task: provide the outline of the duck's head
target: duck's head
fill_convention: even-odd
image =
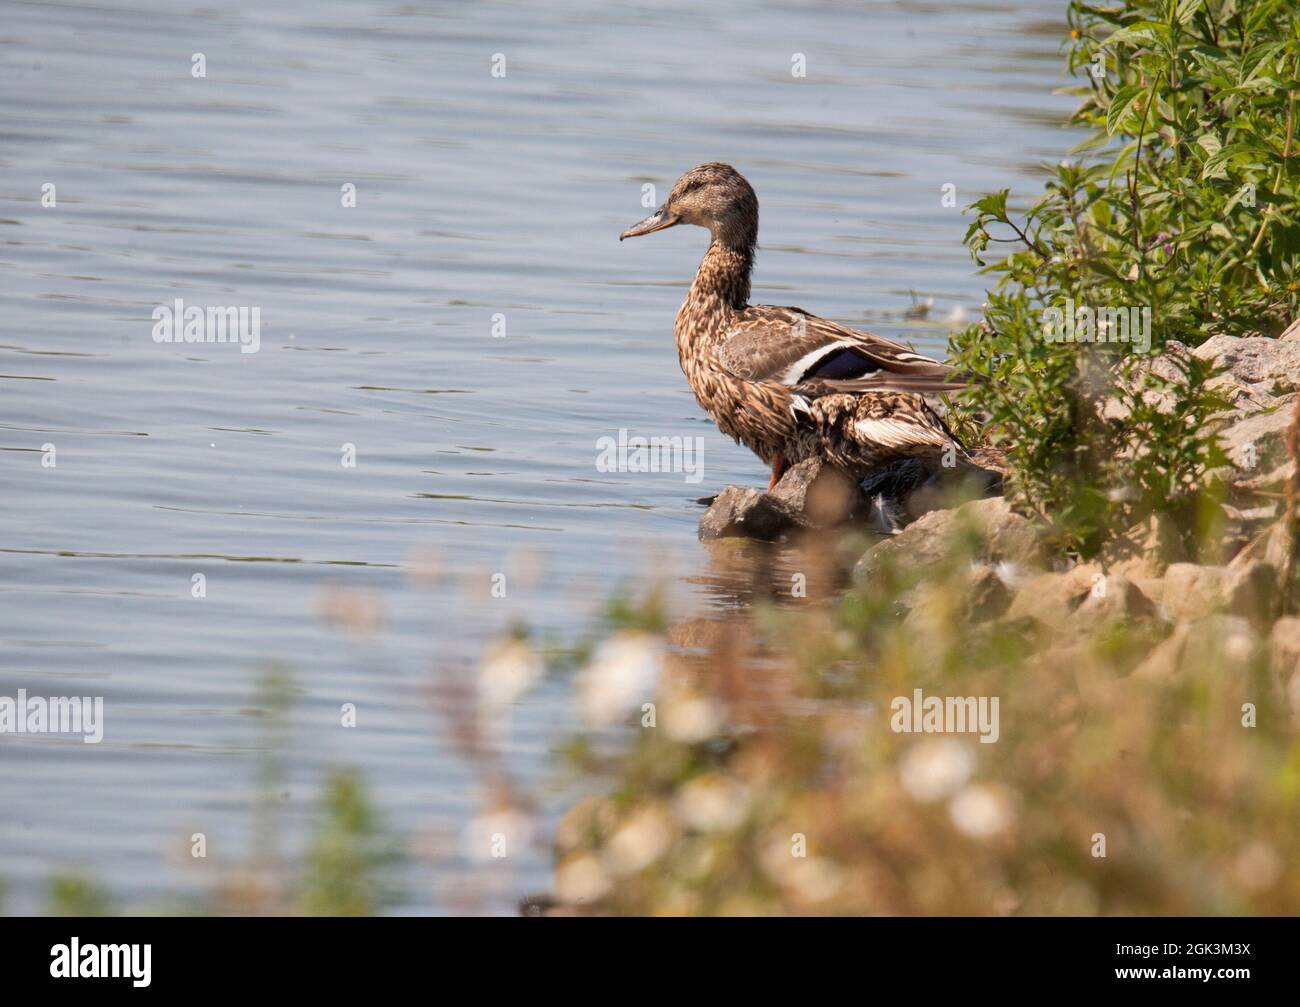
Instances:
[[[647,234],[679,224],[693,224],[708,229],[714,241],[736,248],[751,248],[756,244],[758,224],[758,201],[753,189],[745,178],[731,166],[723,163],[706,163],[693,168],[678,179],[667,199],[653,214],[621,233],[620,239]]]

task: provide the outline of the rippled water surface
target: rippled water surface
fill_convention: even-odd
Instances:
[[[961,245],[961,212],[941,205],[941,186],[953,183],[959,207],[1002,185],[1036,188],[1034,165],[1067,149],[1058,74],[1062,3],[1052,0],[782,4],[189,3],[143,0],[127,5],[0,3],[0,693],[103,695],[106,739],[96,747],[65,737],[0,736],[0,869],[11,913],[42,910],[49,876],[73,868],[98,880],[124,905],[149,907],[208,885],[210,868],[183,855],[192,832],[207,834],[213,864],[246,855],[263,712],[254,687],[259,667],[282,664],[293,679],[291,761],[282,795],[291,843],[314,805],[326,766],[357,766],[387,821],[422,851],[404,870],[400,912],[464,909],[467,879],[482,876],[462,838],[481,805],[475,770],[458,755],[429,691],[433,675],[468,673],[487,642],[516,619],[560,640],[586,631],[614,589],[660,573],[685,609],[733,604],[738,594],[694,539],[700,498],[727,484],[765,481],[761,463],[716,432],[687,391],[672,343],[672,319],[706,240],[688,227],[619,245],[616,234],[641,216],[646,182],[662,197],[680,172],[703,160],[731,161],[753,181],[763,207],[754,300],[794,305],[941,352],[949,316],[977,311],[983,287]],[[565,685],[555,680],[526,695],[515,712],[508,752],[513,773],[556,796],[554,746],[572,721]],[[173,302],[260,308],[261,348],[155,343],[151,311]],[[598,472],[596,441],[618,432],[705,437],[704,476]],[[545,847],[518,853],[473,907],[497,912],[547,881]],[[904,320],[911,305],[933,299],[927,320]],[[357,727],[338,726],[344,703],[357,705]],[[204,54],[206,78],[191,75],[193,53]],[[356,185],[356,207],[342,206],[344,184]],[[503,572],[506,598],[489,592]]]

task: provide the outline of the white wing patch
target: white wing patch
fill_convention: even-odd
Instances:
[[[903,448],[908,446],[925,445],[945,446],[951,441],[942,431],[895,418],[860,419],[854,423],[855,433],[864,441],[892,448]]]
[[[904,348],[899,350],[895,355],[897,360],[933,364],[938,363],[935,359]]]
[[[828,356],[844,349],[854,349],[858,344],[850,341],[836,340],[819,347],[800,358],[783,372],[779,380],[783,384],[792,386],[798,384],[803,380],[807,373]],[[864,368],[872,369],[870,365],[864,361]]]

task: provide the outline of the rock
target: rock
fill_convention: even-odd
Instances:
[[[1157,645],[1133,671],[1133,675],[1140,679],[1163,681],[1171,680],[1178,672],[1190,630],[1190,624],[1184,623],[1176,627],[1172,635]]]
[[[1284,433],[1291,420],[1296,397],[1292,395],[1278,400],[1267,410],[1254,413],[1228,426],[1221,434],[1222,445],[1234,467],[1249,478],[1271,470],[1287,461]]]
[[[971,535],[973,558],[988,564],[1009,563],[1033,567],[1041,562],[1042,547],[1037,530],[1029,520],[1013,511],[1004,497],[968,502],[957,509],[933,511],[919,518],[896,535],[877,544],[867,551],[859,561],[854,574],[859,582],[870,579],[886,566],[893,565],[915,571],[932,569],[951,559],[962,535]]]
[[[1011,590],[993,567],[987,564],[978,564],[972,567],[965,587],[966,601],[964,616],[967,622],[976,624],[998,618],[1004,614],[1013,599]]]
[[[960,625],[976,625],[996,619],[1005,612],[1012,599],[1012,592],[991,565],[978,563],[972,565],[958,576],[947,580],[925,582],[903,595],[900,601],[908,610],[904,620],[905,626],[917,637],[931,636],[950,640],[954,628]]]
[[[1258,625],[1266,624],[1273,616],[1278,599],[1279,586],[1279,571],[1270,564],[1253,559],[1228,569],[1222,588],[1224,604],[1228,611],[1246,618]]]
[[[1108,572],[1101,581],[1095,583],[1070,617],[1069,621],[1072,627],[1081,632],[1104,626],[1130,622],[1140,619],[1153,618],[1158,615],[1157,605],[1137,585],[1122,574]]]
[[[1117,538],[1103,550],[1100,561],[1107,572],[1121,574],[1138,583],[1161,578],[1168,565],[1186,558],[1185,549],[1173,521],[1164,514],[1156,514],[1129,529],[1124,535]],[[1152,592],[1144,590],[1149,598]]]
[[[1033,579],[1017,592],[1005,616],[1006,620],[1012,622],[1027,619],[1045,629],[1062,629],[1089,596],[1098,582],[1095,578],[1105,578],[1101,568],[1095,564],[1081,564],[1068,571],[1044,573]]]
[[[1239,337],[1227,335],[1214,335],[1192,351],[1193,355],[1202,360],[1211,362],[1225,369],[1224,378],[1257,394],[1276,396],[1296,392],[1300,386],[1300,342],[1290,339],[1284,334],[1283,338],[1253,337]],[[1296,332],[1294,324],[1288,332]]]
[[[1189,347],[1179,341],[1170,339],[1165,342],[1162,353],[1145,356],[1137,364],[1128,380],[1127,387],[1131,390],[1139,389],[1149,372],[1169,383],[1179,383],[1185,380],[1185,375],[1175,362],[1178,357],[1190,353]],[[1174,392],[1167,388],[1154,387],[1144,390],[1142,399],[1164,414],[1172,410],[1175,400]],[[1127,419],[1130,409],[1118,396],[1110,395],[1101,404],[1100,411],[1101,419],[1119,421]]]
[[[1033,679],[1054,679],[1060,676],[1062,669],[1071,669],[1092,664],[1095,660],[1087,640],[1069,639],[1047,645],[1028,654],[1023,665],[1023,674]],[[1075,708],[1079,696],[1072,696],[1058,703],[1057,710]],[[1089,680],[1085,677],[1080,680],[1080,691],[1087,687]]]
[[[1144,578],[1134,577],[1131,582],[1155,605],[1162,607],[1164,582],[1162,578]]]
[[[789,468],[769,495],[790,511],[806,516],[809,526],[832,528],[866,512],[867,504],[865,496],[855,484],[840,472],[814,457]]]
[[[701,541],[729,537],[746,537],[772,541],[794,530],[808,526],[809,522],[803,514],[769,494],[749,488],[728,486],[714,500],[700,520],[698,534]]]
[[[852,520],[866,520],[874,530],[892,534],[920,516],[958,499],[985,496],[994,488],[1001,488],[1002,473],[963,463],[953,468],[911,457],[880,467],[856,484],[838,470],[819,459],[808,459],[788,469],[771,492],[730,486],[712,500],[698,527],[702,542],[729,536],[773,540],[799,529],[836,527]]]
[[[1289,460],[1269,471],[1261,471],[1257,474],[1236,479],[1233,485],[1239,492],[1275,498],[1282,496],[1294,476],[1295,467],[1293,462]]]
[[[1017,593],[1006,613],[1009,622],[1028,619],[1043,629],[1054,631],[1067,629],[1075,633],[1086,633],[1103,626],[1156,617],[1159,613],[1155,601],[1135,583],[1123,574],[1105,570],[1095,563],[1077,565],[1069,571],[1046,573],[1032,580]]]
[[[1228,574],[1227,567],[1206,566],[1190,563],[1176,563],[1169,566],[1164,578],[1161,603],[1168,616],[1177,621],[1198,618],[1221,606],[1224,601],[1224,587]]]
[[[698,534],[701,542],[727,537],[742,537],[772,541],[798,530],[817,527],[832,527],[866,514],[868,501],[853,482],[819,459],[809,459],[789,469],[771,492],[763,492],[750,488],[729,486],[716,496],[700,520]]]
[[[1280,619],[1273,625],[1269,639],[1269,655],[1272,678],[1280,692],[1288,697],[1294,718],[1300,723],[1300,617],[1287,616]]]
[[[922,569],[937,566],[949,555],[948,546],[955,524],[954,511],[937,511],[924,516],[892,537],[873,546],[864,554],[855,567],[854,575],[859,582],[869,579],[890,563],[904,563],[914,569]]]
[[[1277,521],[1279,507],[1278,500],[1274,499],[1262,505],[1242,509],[1227,503],[1222,504],[1220,509],[1223,519],[1218,542],[1218,556],[1225,561],[1238,556],[1266,527]],[[1241,499],[1241,495],[1233,493],[1234,497]]]
[[[1175,340],[1167,341],[1161,353],[1143,359],[1128,378],[1125,387],[1131,392],[1141,387],[1148,374],[1160,378],[1168,387],[1153,387],[1142,390],[1145,401],[1163,413],[1169,413],[1176,399],[1176,388],[1186,383],[1186,375],[1177,361],[1193,357],[1214,365],[1223,371],[1209,380],[1208,385],[1220,393],[1232,407],[1226,418],[1236,418],[1272,407],[1280,398],[1300,391],[1300,340],[1290,341],[1263,336],[1213,335],[1194,350]],[[1100,415],[1106,420],[1125,420],[1130,412],[1121,397],[1109,396],[1101,404]]]
[[[1300,616],[1285,616],[1273,624],[1269,639],[1270,664],[1275,682],[1284,687],[1296,674],[1300,673]]]
[[[1286,464],[1285,431],[1291,420],[1296,395],[1275,401],[1274,407],[1250,415],[1226,427],[1221,434],[1221,443],[1235,470],[1233,482],[1252,479]]]
[[[1259,624],[1267,623],[1272,616],[1279,592],[1279,571],[1273,564],[1256,558],[1247,557],[1228,566],[1207,566],[1185,563],[1170,565],[1164,580],[1160,601],[1166,613],[1175,620],[1196,619],[1220,608]]]
[[[899,600],[908,608],[902,620],[904,628],[920,648],[930,650],[943,647],[949,638],[954,627],[960,623],[960,611],[955,594],[946,583],[939,581],[922,582]]]
[[[1243,549],[1238,553],[1228,565],[1231,570],[1257,560],[1268,564],[1279,571],[1286,569],[1290,546],[1290,540],[1284,521],[1277,521],[1261,532]]]
[[[1042,561],[1043,547],[1039,530],[1031,521],[1014,511],[1004,496],[967,503],[955,511],[958,521],[970,521],[975,531],[981,535],[985,545],[984,555],[989,562],[1008,562],[1023,565],[1036,565]]]
[[[1273,523],[1278,518],[1278,505],[1268,504],[1242,509],[1229,504],[1222,504],[1221,509],[1229,527],[1244,532],[1250,532],[1245,537],[1252,538],[1266,526]]]
[[[1247,620],[1239,616],[1217,613],[1194,622],[1183,622],[1176,627],[1174,633],[1155,648],[1132,673],[1136,678],[1169,683],[1175,681],[1198,664],[1216,674],[1245,668],[1261,646],[1260,637]]]

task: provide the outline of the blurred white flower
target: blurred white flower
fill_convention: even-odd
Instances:
[[[921,741],[910,749],[900,761],[899,770],[902,785],[911,797],[919,801],[933,801],[943,799],[957,792],[968,780],[973,770],[974,758],[969,746],[950,738],[929,738]]]
[[[1011,824],[1013,816],[1012,800],[1001,787],[987,784],[973,784],[964,788],[952,801],[949,807],[950,817],[960,832],[974,838],[987,838],[1005,831]]]
[[[796,859],[793,850],[793,832],[787,826],[779,825],[769,830],[759,848],[758,860],[760,865],[770,879],[778,883],[785,884]]]
[[[1233,868],[1233,875],[1243,887],[1252,892],[1262,892],[1274,886],[1282,876],[1285,870],[1285,863],[1282,857],[1273,846],[1261,840],[1256,840],[1242,849],[1236,858]]]
[[[717,703],[709,697],[690,692],[678,692],[666,699],[660,714],[659,723],[671,739],[688,745],[706,740],[718,733],[722,723],[721,712]]]
[[[744,818],[748,801],[748,791],[742,785],[723,775],[714,773],[698,777],[690,781],[681,790],[676,801],[676,812],[679,819],[689,827],[703,831],[723,831],[737,826]]]
[[[811,857],[793,861],[794,865],[788,876],[791,886],[805,899],[811,902],[823,902],[835,896],[842,886],[842,870],[832,861],[822,857]]]
[[[496,859],[517,857],[531,844],[535,827],[533,816],[517,807],[502,805],[473,818],[467,825],[462,834],[462,851],[467,858],[478,861],[490,861]]]
[[[587,852],[570,857],[557,866],[554,876],[554,888],[556,897],[563,903],[577,904],[598,900],[611,889],[611,880],[597,857]]]
[[[787,823],[781,823],[769,829],[759,846],[759,862],[766,875],[774,882],[796,893],[806,901],[821,902],[833,897],[843,885],[843,870],[834,862],[827,858],[807,854],[806,839]],[[795,840],[797,835],[801,841],[796,848]]]
[[[636,631],[621,631],[603,642],[579,673],[577,683],[579,702],[585,719],[591,727],[609,726],[620,721],[632,710],[649,700],[656,687],[663,668],[664,648],[659,638],[650,634]]]
[[[493,642],[486,650],[480,660],[478,684],[480,705],[485,709],[495,709],[512,704],[533,684],[542,677],[545,671],[544,661],[524,642],[513,637]]]
[[[672,839],[672,825],[666,814],[658,808],[642,808],[631,814],[609,839],[605,849],[605,861],[614,874],[624,875],[636,873],[658,860],[667,851]]]
[[[1224,640],[1223,647],[1224,657],[1236,663],[1244,663],[1249,659],[1254,649],[1254,643],[1248,634],[1240,632],[1231,634]]]

